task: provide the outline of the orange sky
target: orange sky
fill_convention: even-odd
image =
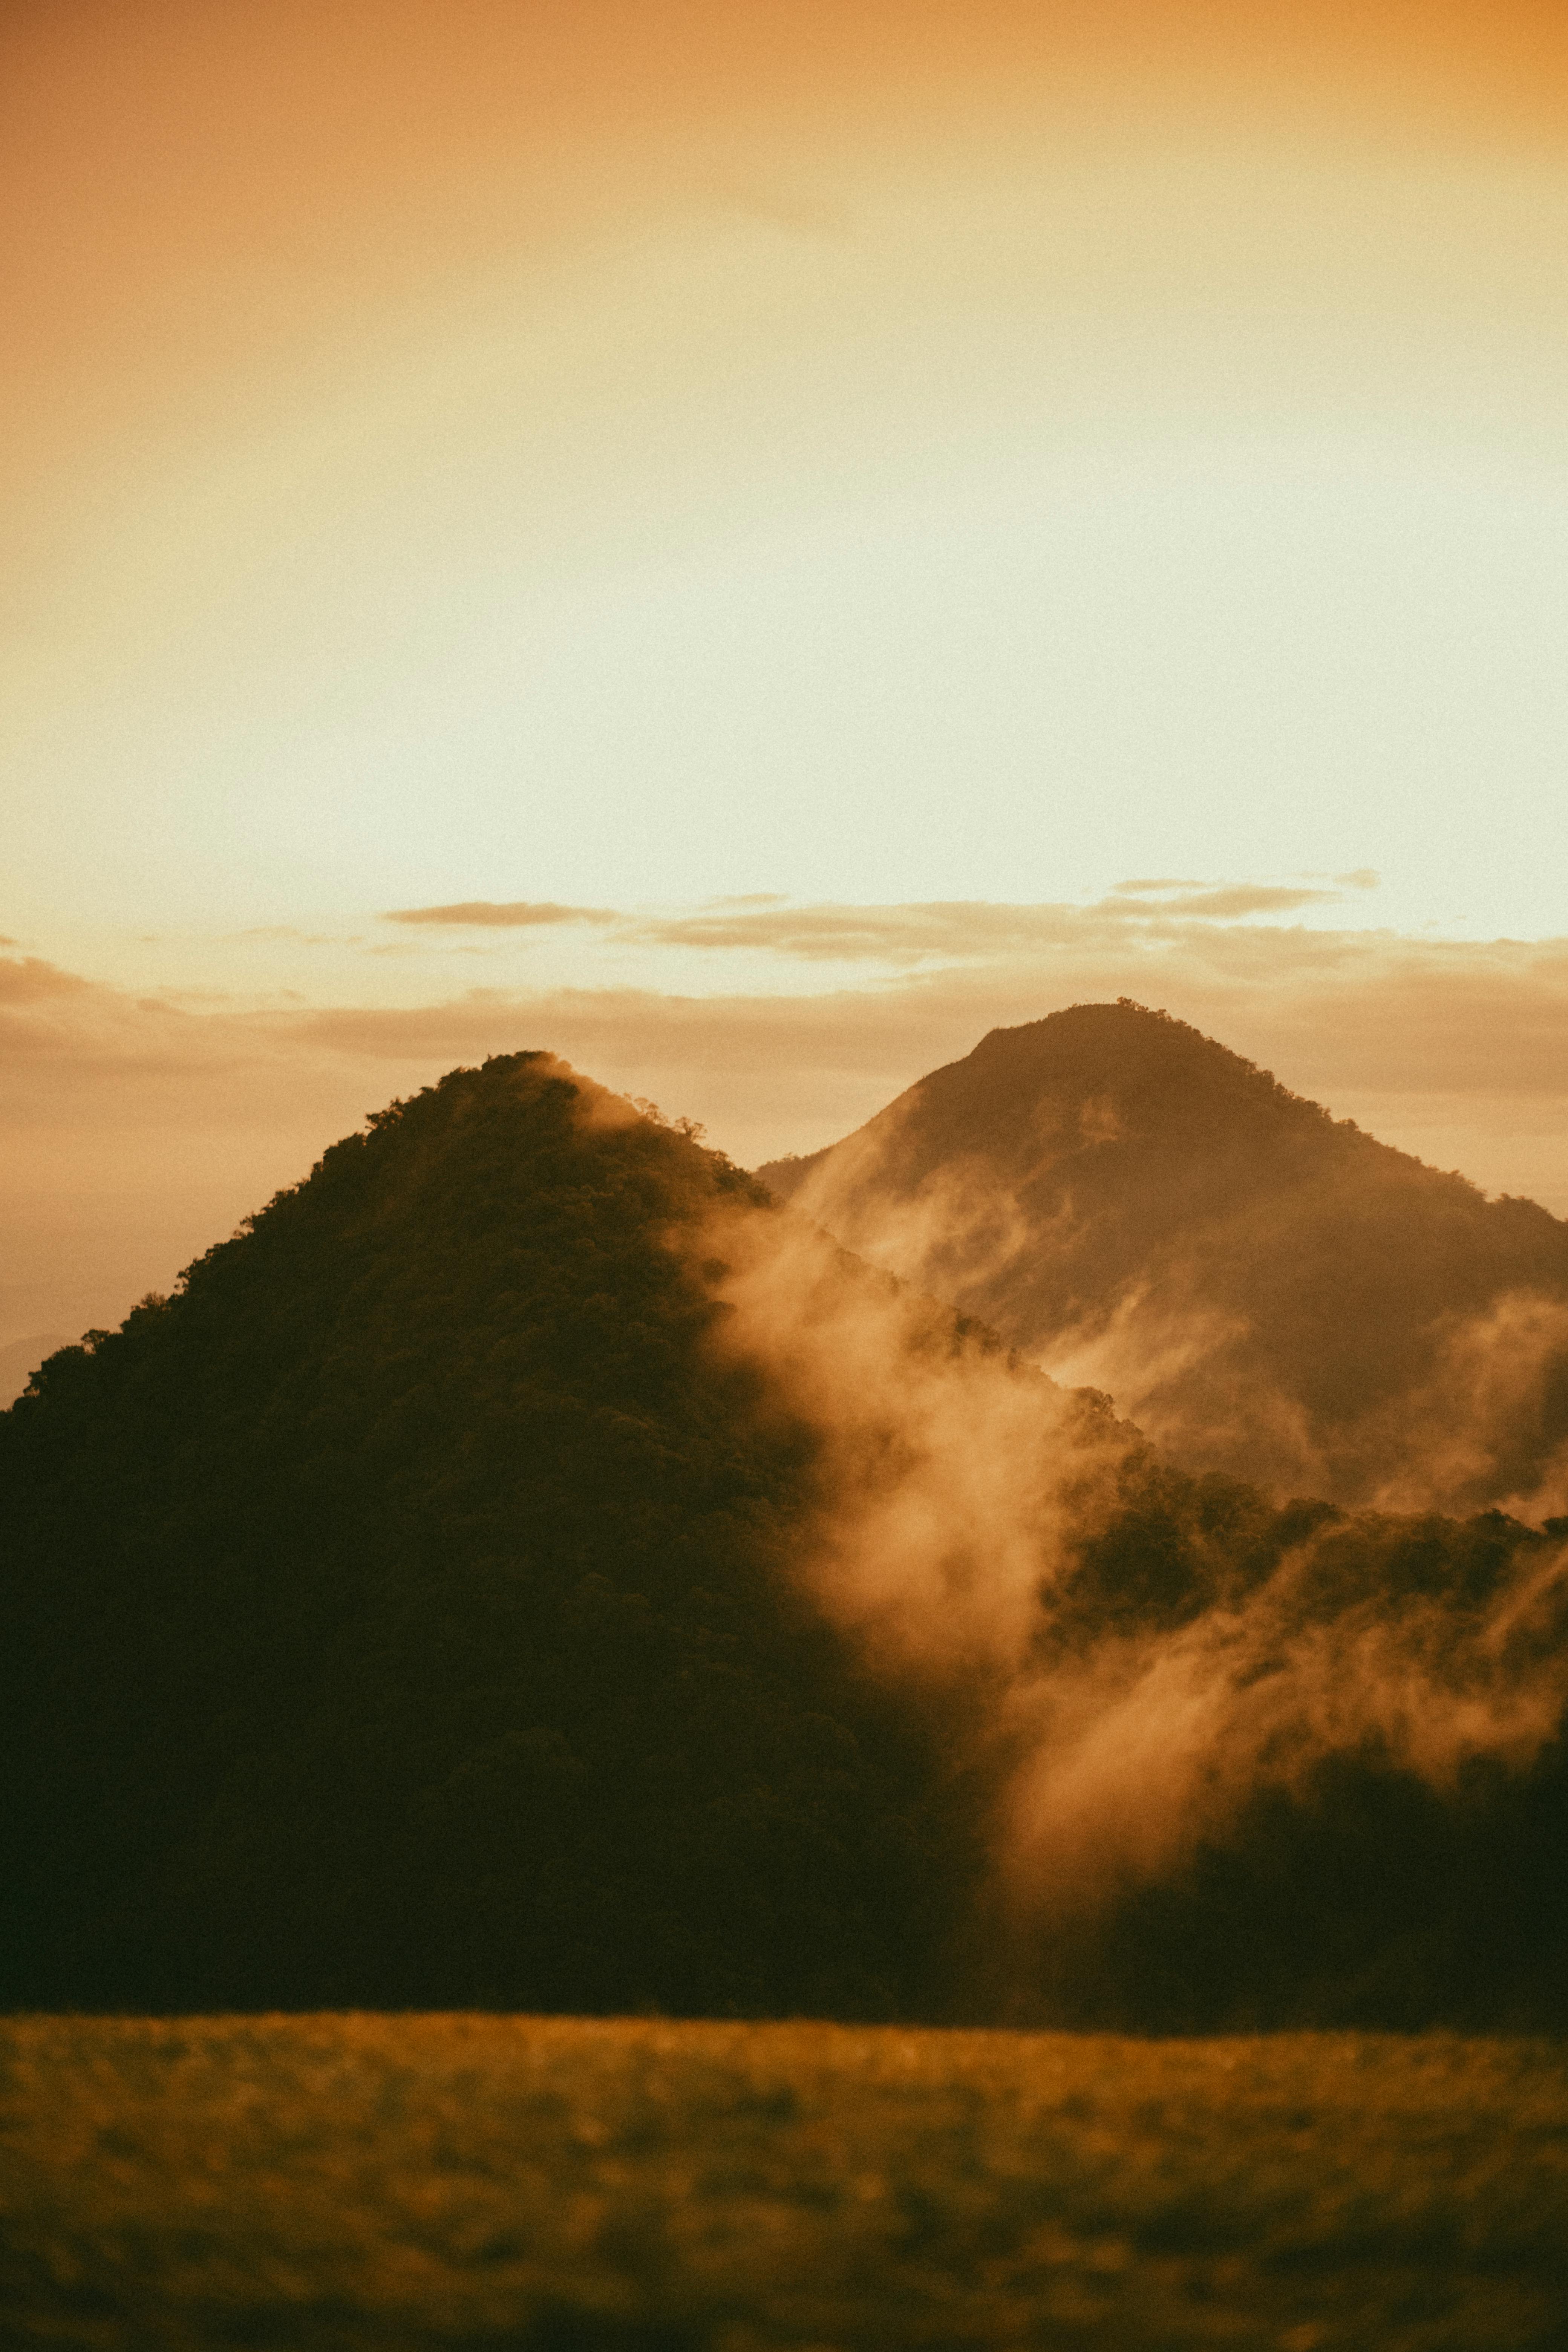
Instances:
[[[481,1042],[593,1050],[605,1076],[703,1117],[739,1152],[816,1145],[994,1017],[1026,1018],[1083,988],[1157,995],[1317,1093],[1482,1178],[1568,1201],[1552,1171],[1567,1121],[1556,950],[1492,950],[1565,932],[1554,855],[1568,756],[1568,18],[1560,5],[22,5],[0,22],[1,590],[8,620],[0,714],[1,996],[22,1005],[9,1329],[112,1312],[379,1097]],[[1407,956],[1452,942],[1444,987],[1530,971],[1531,1073],[1488,1107],[1472,1058],[1447,1082],[1423,1045],[1423,1130],[1387,1068],[1307,1040],[1332,995],[1319,932],[1410,1024]],[[391,1066],[321,1064],[270,1096],[227,1023],[316,1017],[411,1022]],[[1203,884],[1155,986],[1113,892],[1131,875]],[[611,925],[388,927],[391,909],[517,900],[643,912]],[[1005,927],[952,916],[914,973],[886,908],[999,901],[1023,911]],[[764,893],[807,911],[805,924],[693,920],[705,901]],[[96,1070],[121,1108],[95,1128]],[[297,1074],[326,1033],[297,1031]]]
[[[1289,140],[1383,158],[1399,150],[1450,165],[1476,153],[1561,160],[1568,130],[1568,15],[1552,0],[1311,5],[1083,0],[1077,5],[804,5],[783,0],[530,5],[530,0],[369,0],[369,5],[33,5],[16,0],[0,26],[0,153],[6,216],[6,476],[37,495],[107,447],[111,463],[289,387],[386,311],[494,258],[553,258],[661,214],[731,204],[829,215],[845,184],[887,174],[912,189],[978,157],[1082,135],[1160,141]]]

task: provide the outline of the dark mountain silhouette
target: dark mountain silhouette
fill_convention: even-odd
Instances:
[[[663,1237],[756,1192],[751,1179],[536,1055],[460,1072],[330,1150],[311,1177],[194,1265],[174,1299],[143,1303],[119,1331],[56,1356],[0,1427],[7,1570],[0,1633],[6,1994],[13,2002],[160,2007],[466,2004],[893,2013],[923,2001],[967,1863],[927,1729],[862,1673],[783,1572],[809,1502],[811,1464],[802,1431],[760,1412],[757,1378],[703,1345],[715,1309],[701,1277]]]
[[[69,1343],[64,1334],[40,1334],[14,1340],[0,1348],[0,1409],[9,1406],[25,1390],[33,1372],[48,1356]]]
[[[1170,1468],[1100,1401],[1063,1393],[991,1336],[858,1264],[717,1155],[539,1055],[513,1055],[390,1108],[115,1331],[55,1355],[0,1423],[0,2000],[41,2008],[459,2007],[1068,2020],[1154,2028],[1290,2021],[1568,2022],[1568,1801],[1562,1742],[1565,1528],[1353,1517]]]
[[[1183,1023],[1124,1001],[1076,1006],[1020,1028],[991,1032],[967,1058],[930,1074],[845,1141],[810,1158],[775,1162],[758,1172],[854,1250],[994,1328],[1060,1378],[1100,1385],[1158,1442],[1186,1464],[1352,1505],[1470,1510],[1499,1503],[1538,1517],[1568,1506],[1568,1225],[1525,1199],[1488,1200],[1462,1176],[1437,1172],[1331,1115]]]

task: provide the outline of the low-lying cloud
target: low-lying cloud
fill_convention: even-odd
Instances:
[[[803,1568],[816,1603],[889,1674],[918,1687],[963,1680],[985,1695],[970,1735],[995,1787],[992,1822],[1001,1899],[1009,1916],[1061,1927],[1098,1915],[1141,1884],[1172,1876],[1206,1843],[1225,1842],[1260,1793],[1302,1796],[1325,1763],[1370,1758],[1443,1795],[1478,1761],[1518,1772],[1554,1735],[1568,1693],[1568,1543],[1435,1543],[1428,1529],[1321,1510],[1280,1516],[1245,1489],[1201,1489],[1163,1469],[1139,1435],[1099,1402],[1067,1392],[910,1290],[859,1265],[796,1212],[758,1215],[721,1212],[693,1244],[724,1267],[722,1347],[763,1369],[771,1395],[816,1433],[824,1501]]]

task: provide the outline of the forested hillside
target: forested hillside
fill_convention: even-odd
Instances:
[[[3,1425],[6,1569],[4,1611],[5,1993],[12,2001],[120,2006],[386,2004],[892,2012],[930,2000],[933,1964],[961,1897],[969,1859],[927,1731],[865,1675],[783,1573],[812,1475],[804,1433],[759,1413],[757,1377],[703,1347],[715,1309],[700,1277],[662,1236],[752,1181],[533,1055],[456,1074],[331,1150],[311,1177],[194,1265],[176,1297],[136,1309],[121,1330],[57,1356]]]
[[[1437,1172],[1304,1099],[1187,1024],[1125,1001],[1077,1006],[1018,1028],[991,1032],[965,1059],[931,1073],[848,1139],[809,1159],[774,1162],[758,1173],[855,1250],[991,1326],[1064,1380],[1094,1383],[1185,1465],[1352,1505],[1468,1512],[1498,1504],[1535,1519],[1568,1509],[1568,1225],[1525,1199],[1488,1200],[1460,1175]]]
[[[1293,2021],[1568,2022],[1563,1528],[1351,1517],[1172,1468],[1096,1396],[1064,1393],[983,1330],[863,1266],[719,1157],[538,1054],[466,1069],[380,1115],[117,1331],[55,1355],[0,1424],[3,1999],[9,2006],[182,2009],[413,2006],[1100,2021],[1143,2028]]]

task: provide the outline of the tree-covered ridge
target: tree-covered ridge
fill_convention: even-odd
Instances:
[[[1562,1528],[1360,1517],[1175,1470],[1093,1395],[1067,1396],[977,1327],[860,1265],[715,1154],[538,1054],[500,1057],[381,1113],[121,1328],[54,1357],[0,1426],[3,1999],[13,2005],[159,2008],[498,2005],[584,2011],[1062,2018],[1165,2027],[1281,2020],[1550,2021],[1566,2015]]]
[[[918,1737],[795,1597],[782,1567],[810,1484],[805,1434],[757,1412],[756,1376],[702,1345],[717,1309],[700,1272],[663,1236],[752,1182],[679,1134],[629,1116],[542,1055],[493,1061],[382,1113],[117,1333],[56,1357],[5,1422],[8,1882],[23,1918],[6,1961],[11,1998],[153,2004],[510,2001],[542,2006],[896,2011],[923,1993],[959,1866]]]

